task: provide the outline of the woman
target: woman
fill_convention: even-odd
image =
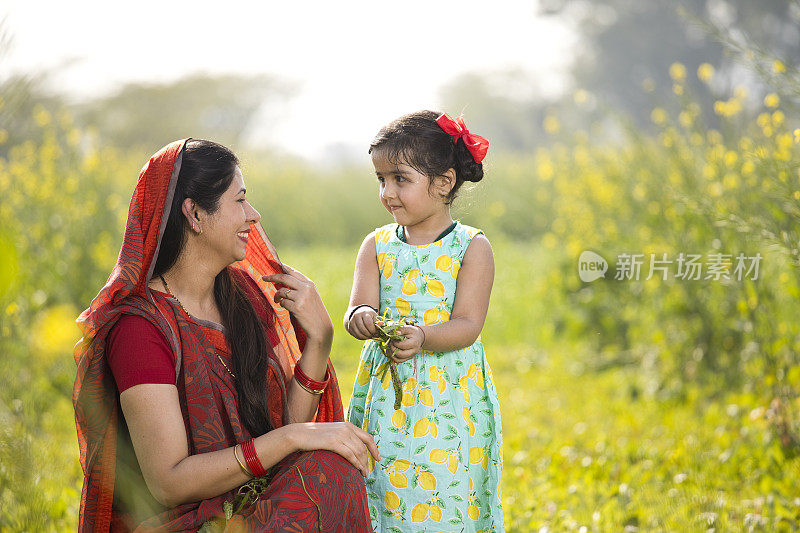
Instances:
[[[260,214],[249,204],[236,157],[226,147],[207,141],[181,140],[162,148],[142,169],[131,201],[122,249],[109,281],[79,319],[84,335],[76,348],[77,374],[73,396],[84,475],[80,520],[81,531],[145,529],[188,530],[224,528],[227,514],[236,513],[231,525],[247,530],[284,531],[369,531],[364,481],[369,455],[378,460],[377,446],[367,433],[344,421],[336,376],[328,359],[333,330],[330,318],[311,280],[280,263],[259,222]]]

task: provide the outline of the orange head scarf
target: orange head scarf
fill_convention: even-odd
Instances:
[[[233,429],[235,442],[250,437],[235,411],[210,407],[205,401],[217,386],[210,377],[214,351],[211,343],[176,304],[148,288],[173,199],[185,145],[189,138],[169,144],[153,155],[141,171],[131,200],[123,242],[117,262],[106,284],[78,320],[83,336],[75,348],[77,371],[73,393],[81,463],[85,477],[82,491],[79,530],[108,532],[112,519],[119,407],[116,387],[105,358],[105,342],[108,332],[122,314],[135,314],[149,319],[169,342],[176,356],[176,376],[183,375],[179,392],[186,422],[190,453],[203,453],[235,445],[223,437],[214,437],[214,426],[225,424]],[[305,334],[285,309],[275,304],[272,297],[279,287],[261,280],[262,275],[285,272],[275,250],[258,222],[252,226],[245,259],[231,266],[254,280],[270,305],[274,318],[267,333],[272,347],[265,384],[270,398],[270,419],[274,428],[287,423],[286,387],[305,342]],[[182,505],[168,512],[164,519],[185,523],[200,523],[220,512],[226,493],[212,500]],[[343,415],[338,385],[332,365],[328,362],[331,381],[321,398],[316,421],[342,421]]]

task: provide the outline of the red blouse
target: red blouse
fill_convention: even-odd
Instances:
[[[123,315],[108,333],[106,353],[108,363],[120,393],[133,386],[146,383],[163,384],[176,384],[175,366],[176,359],[166,339],[156,326],[144,317],[133,315]]]
[[[145,318],[134,315],[123,315],[112,328],[107,336],[106,355],[108,364],[115,379],[119,393],[131,387],[141,384],[176,384],[175,364],[176,358],[167,340],[154,324]],[[263,321],[267,321],[266,302],[256,283],[244,273],[233,270],[238,282],[252,302],[264,301],[264,305],[254,305],[255,310]],[[231,352],[224,333],[217,329],[199,324],[207,337],[212,343],[218,355],[227,367],[232,370]],[[269,338],[274,345],[278,340]]]

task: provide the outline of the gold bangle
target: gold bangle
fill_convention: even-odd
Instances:
[[[324,391],[325,390],[320,390],[318,391],[310,388],[301,383],[295,377],[295,382],[302,388],[309,393],[313,395],[322,395]]]
[[[251,471],[247,468],[245,464],[240,460],[236,451],[240,446],[238,443],[235,447],[234,445],[233,453],[234,451],[234,456],[241,469],[248,477],[253,478],[254,476]]]

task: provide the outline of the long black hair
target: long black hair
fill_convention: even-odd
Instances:
[[[240,416],[244,425],[252,436],[258,436],[272,429],[268,415],[268,401],[265,382],[269,346],[262,323],[248,297],[229,269],[225,268],[216,277],[214,283],[214,295],[226,332],[226,338],[231,349]],[[219,207],[220,197],[231,185],[239,160],[231,150],[215,142],[204,140],[188,140],[184,149],[182,162],[171,207],[154,269],[154,276],[161,275],[174,265],[185,244],[190,224],[182,212],[182,204],[186,198],[190,198],[201,208],[212,215]]]
[[[435,121],[442,113],[424,110],[403,115],[382,128],[371,143],[369,153],[378,150],[386,154],[389,161],[395,164],[405,163],[426,176],[432,181],[436,176],[441,176],[451,168],[456,172],[456,182],[445,199],[446,204],[450,204],[455,198],[459,189],[465,181],[478,182],[483,178],[483,164],[476,163],[461,137],[454,144],[453,137],[444,131]]]

